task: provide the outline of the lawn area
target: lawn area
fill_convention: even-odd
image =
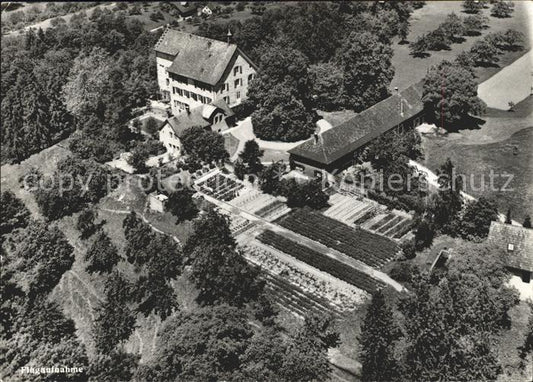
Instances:
[[[439,63],[443,60],[453,60],[458,54],[471,48],[475,41],[481,39],[488,33],[503,31],[511,28],[521,32],[530,37],[528,15],[526,2],[514,1],[515,6],[512,17],[500,19],[490,16],[490,7],[483,10],[483,14],[489,18],[489,28],[485,29],[480,36],[468,36],[464,42],[459,44],[455,43],[450,46],[450,50],[446,50],[435,52],[431,51],[429,57],[423,58],[416,58],[411,56],[408,44],[393,43],[394,55],[392,61],[395,71],[395,75],[391,83],[391,89],[397,87],[401,90],[421,80],[424,76],[428,68]],[[449,13],[453,12],[462,17],[468,16],[462,10],[462,1],[428,1],[424,7],[414,11],[410,19],[411,25],[407,40],[411,42],[421,35],[436,29]],[[531,41],[527,40],[522,52],[508,52],[500,57],[499,67],[476,68],[477,82],[481,83],[509,64],[516,60],[531,48]]]
[[[231,158],[233,156],[238,148],[239,142],[239,140],[234,136],[230,133],[223,135],[224,139],[224,144],[225,148]]]
[[[533,216],[533,173],[530,168],[533,161],[533,153],[531,149],[533,142],[533,96],[518,104],[515,112],[510,112],[491,110],[483,117],[485,123],[481,125],[479,129],[464,130],[441,137],[424,137],[422,141],[425,155],[425,165],[434,171],[449,157],[457,167],[459,173],[467,175],[468,179],[465,191],[475,196],[485,196],[495,198],[499,205],[500,212],[505,212],[508,208],[512,208],[514,220],[522,221],[526,214]],[[507,185],[508,191],[502,189],[508,178],[501,176],[494,179],[495,190],[490,190],[489,177],[491,169],[496,174],[508,173],[513,175],[511,182]],[[481,190],[481,181],[483,175],[485,179],[485,187]],[[473,182],[469,181],[473,176]]]

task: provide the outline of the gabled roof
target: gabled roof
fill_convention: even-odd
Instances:
[[[219,100],[208,104],[199,106],[191,109],[189,113],[183,112],[166,120],[166,123],[168,123],[176,135],[179,137],[189,128],[197,126],[204,128],[211,126],[211,122],[209,120],[213,115],[216,110],[222,110],[224,113],[226,118],[234,115],[233,111],[232,111],[224,100]]]
[[[393,95],[363,111],[352,118],[320,134],[317,144],[314,137],[288,151],[289,153],[310,159],[323,164],[330,164],[343,156],[352,152],[396,126],[419,113],[423,110],[422,95],[422,84],[418,83],[409,87],[398,94]]]
[[[172,73],[213,85],[217,84],[222,77],[226,69],[237,51],[236,45],[183,32],[168,28],[163,33],[155,47],[156,51],[162,53],[175,56],[172,64],[167,70]]]
[[[533,272],[533,229],[530,229],[519,226],[492,221],[490,227],[488,237],[489,242],[506,251],[508,255],[507,261],[507,265],[514,268]],[[509,243],[513,246],[512,250],[509,250]]]
[[[168,119],[167,121],[170,126],[174,132],[180,138],[186,130],[193,127],[198,126],[205,128],[211,125],[209,121],[208,121],[202,117],[203,105],[197,107],[190,110],[190,112],[183,112],[179,114]]]

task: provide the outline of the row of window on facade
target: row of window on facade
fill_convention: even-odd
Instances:
[[[194,101],[198,101],[202,103],[203,104],[208,104],[212,102],[211,98],[200,95],[193,92],[176,87],[173,87],[172,92],[173,90],[173,94],[177,94],[180,96],[187,98],[193,99]]]

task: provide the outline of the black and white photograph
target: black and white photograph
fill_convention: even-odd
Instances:
[[[0,382],[533,382],[533,1],[487,0],[246,1],[1,1],[0,240]]]

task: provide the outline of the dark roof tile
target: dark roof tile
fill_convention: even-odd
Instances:
[[[172,64],[167,70],[172,73],[213,85],[218,83],[231,61],[237,49],[236,45],[191,34],[167,28],[163,33],[156,45],[155,50],[175,57]]]
[[[488,241],[492,244],[506,251],[508,255],[507,262],[508,266],[518,269],[525,270],[533,272],[533,229],[529,229],[519,226],[497,222],[492,222],[489,230]],[[509,244],[513,244],[513,251],[509,250]]]
[[[404,90],[398,94],[393,95],[363,111],[352,118],[320,134],[318,144],[313,137],[288,151],[292,154],[300,156],[325,164],[329,164],[364,145],[380,135],[419,113],[423,110],[422,95],[422,85],[419,83]],[[401,109],[404,115],[399,114]]]

